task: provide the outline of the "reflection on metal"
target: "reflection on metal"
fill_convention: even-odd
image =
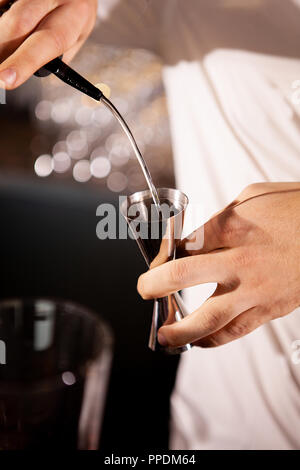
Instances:
[[[6,363],[6,345],[4,341],[2,340],[0,340],[0,363],[1,365],[5,365]]]
[[[78,444],[79,450],[85,449],[88,450],[97,450],[99,442],[99,437],[101,434],[101,427],[104,413],[107,390],[112,358],[111,346],[107,340],[107,335],[105,344],[104,342],[102,354],[97,363],[91,364],[87,371],[82,408],[79,421]]]
[[[48,349],[52,345],[54,332],[55,304],[49,301],[40,300],[36,302],[36,313],[34,321],[34,351],[42,351]]]
[[[0,80],[0,104],[6,104],[6,94],[5,83]]]
[[[176,248],[181,238],[184,219],[184,215],[188,202],[187,196],[179,190],[172,189],[160,188],[158,191],[158,196],[161,202],[161,207],[164,205],[169,207],[169,213],[161,212],[160,217],[157,217],[156,212],[152,210],[150,191],[144,191],[136,193],[126,198],[121,207],[121,211],[127,222],[135,238],[147,264],[151,268],[158,266],[175,258],[176,252]],[[188,313],[179,294],[175,293],[166,297],[155,300],[149,342],[149,347],[154,351],[162,350],[170,354],[177,354],[191,349],[191,345],[188,344],[179,348],[163,347],[158,343],[157,337],[157,333],[160,327],[182,320]]]
[[[139,162],[140,166],[145,178],[152,197],[153,201],[159,211],[160,202],[155,185],[154,184],[150,172],[146,163],[143,157],[135,139],[127,123],[116,107],[107,99],[104,97],[102,97],[101,100],[105,105],[112,113],[117,120],[129,140],[133,150],[138,162]]]

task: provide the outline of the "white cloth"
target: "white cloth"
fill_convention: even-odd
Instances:
[[[203,223],[215,212],[228,205],[247,184],[265,181],[300,181],[300,103],[298,89],[300,77],[300,0],[99,0],[100,23],[97,30],[99,41],[112,44],[149,48],[160,54],[164,62],[163,76],[168,100],[177,184],[188,195],[192,205],[198,208],[188,218],[188,232]],[[175,389],[172,398],[172,426],[171,447],[177,449],[300,449],[300,365],[292,362],[292,343],[300,338],[300,309],[289,315],[267,324],[246,337],[222,347],[207,350],[196,348],[182,356]],[[197,308],[210,294],[214,286],[205,285],[186,290],[186,300],[191,311]]]

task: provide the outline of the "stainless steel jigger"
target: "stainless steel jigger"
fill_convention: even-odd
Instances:
[[[185,211],[188,203],[188,199],[186,195],[179,190],[162,188],[157,190],[160,201],[160,205],[159,210],[154,204],[149,190],[135,193],[127,197],[121,206],[121,213],[125,218],[149,268],[152,268],[168,261],[175,259],[176,252],[176,248],[181,238]],[[151,330],[149,340],[149,347],[154,351],[163,350],[170,354],[178,354],[191,349],[190,343],[179,348],[164,347],[159,344],[157,338],[157,332],[161,326],[181,320],[188,314],[179,293],[175,293],[163,298],[155,299],[154,306]]]

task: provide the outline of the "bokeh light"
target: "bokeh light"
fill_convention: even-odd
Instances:
[[[120,172],[114,172],[109,175],[109,176],[107,180],[107,186],[111,191],[116,192],[120,192],[127,188],[128,180],[126,176],[126,175]]]
[[[105,157],[100,156],[93,159],[90,165],[91,172],[94,177],[99,178],[105,178],[110,172],[111,168],[111,164],[109,160]]]
[[[109,86],[107,84],[103,83],[97,83],[95,86],[102,92],[105,97],[109,99],[111,95],[111,90]]]
[[[87,160],[81,160],[77,162],[76,162],[73,168],[73,178],[78,182],[83,183],[88,181],[91,177],[90,162]]]
[[[103,107],[100,107],[93,110],[92,118],[92,122],[96,125],[103,128],[107,127],[111,122],[112,122],[113,118],[111,114],[107,109]]]
[[[54,178],[73,178],[78,181],[107,187],[110,191],[117,192],[125,190],[134,191],[146,188],[145,178],[136,160],[130,144],[116,120],[104,105],[68,87],[54,76],[38,82],[41,87],[41,97],[34,108],[38,129],[29,146],[35,161],[39,157],[48,154],[53,156],[52,160],[37,165],[38,172],[48,174],[52,173]],[[126,120],[150,169],[155,184],[159,186],[170,186],[174,184],[166,100],[161,78],[161,64],[158,57],[147,51],[105,46],[101,46],[91,37],[71,64],[75,70],[84,71],[84,76],[109,98],[112,92],[111,100]]]
[[[42,177],[46,177],[50,175],[52,173],[53,169],[53,163],[52,159],[50,155],[45,154],[38,157],[35,162],[34,166],[34,170],[37,176]]]
[[[71,166],[71,159],[69,155],[65,152],[57,152],[53,157],[53,170],[58,173],[63,173],[67,171],[68,171]]]
[[[82,106],[76,111],[75,117],[75,121],[81,126],[86,126],[90,125],[92,118],[92,113],[90,109],[86,107]]]
[[[62,380],[64,384],[70,386],[75,384],[76,383],[76,379],[74,374],[72,372],[68,371],[62,373]]]
[[[54,122],[58,124],[61,124],[66,122],[71,117],[72,107],[72,103],[70,100],[64,99],[57,99],[53,104],[51,112],[51,117]]]
[[[52,104],[50,101],[46,100],[42,100],[36,105],[35,112],[36,118],[42,121],[50,120],[52,108]]]
[[[67,145],[66,141],[58,141],[53,147],[52,151],[53,155],[60,152],[67,152]]]
[[[126,165],[129,159],[130,153],[129,149],[126,147],[118,145],[117,145],[112,148],[112,149],[109,154],[109,158],[111,162],[114,166],[122,166]]]
[[[74,130],[76,131],[71,131],[68,135],[66,141],[69,155],[74,159],[80,159],[86,156],[88,149],[87,138],[86,133],[82,130]]]

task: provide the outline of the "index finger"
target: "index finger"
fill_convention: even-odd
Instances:
[[[221,250],[217,252],[183,258],[170,261],[152,269],[140,276],[138,283],[138,290],[141,296],[145,299],[160,298],[185,288],[194,286],[199,284],[212,282],[223,283],[232,275],[229,250]]]
[[[58,8],[42,22],[39,26],[21,45],[8,59],[1,64],[0,69],[0,80],[6,83],[6,88],[11,89],[15,88],[27,80],[36,71],[51,60],[68,50],[77,43],[80,36],[81,30],[80,26],[84,17],[81,13],[79,7],[74,11],[71,4],[67,4]]]
[[[50,12],[58,7],[61,2],[58,0],[17,0],[12,5],[0,18],[1,31],[0,54],[8,56],[10,52],[9,49],[15,50],[22,42],[38,25],[43,18]],[[11,4],[3,1],[0,5],[5,11],[5,6]]]

